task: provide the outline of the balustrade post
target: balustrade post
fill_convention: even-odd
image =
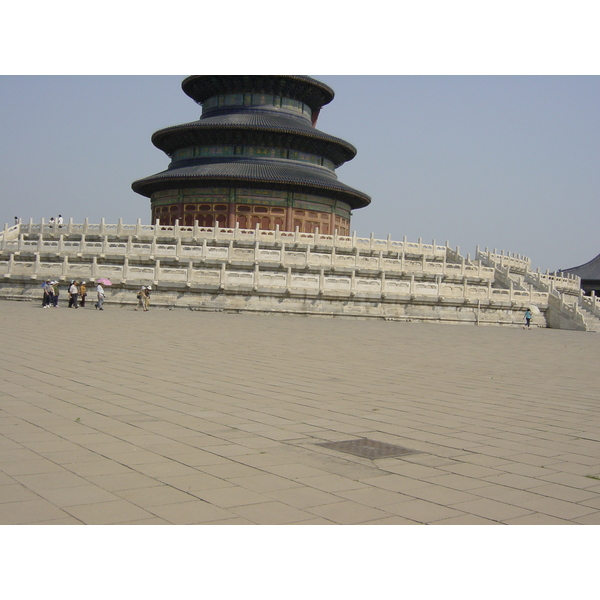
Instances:
[[[193,238],[196,239],[198,238],[199,232],[198,230],[199,228],[197,219],[195,219],[193,225]],[[237,231],[237,221],[236,223],[236,233]]]
[[[280,251],[280,263],[281,267],[285,267],[286,258],[285,253],[286,255],[286,243],[282,241]]]
[[[253,288],[255,292],[258,289],[260,281],[260,277],[259,264],[255,263],[253,275]]]
[[[122,218],[118,218],[117,227],[117,237],[119,237],[119,239],[122,235],[123,227]]]
[[[154,276],[153,281],[156,285],[160,279],[160,259],[156,259],[155,261],[154,270]]]
[[[186,283],[187,287],[191,287],[191,286],[193,279],[193,260],[189,260],[188,263],[186,277]]]
[[[98,272],[97,257],[93,255],[92,260],[92,268],[91,266],[92,279],[95,281],[98,277]]]
[[[136,222],[135,236],[139,238],[139,237],[141,234],[141,220],[139,217]]]
[[[219,286],[220,290],[225,288],[226,278],[226,264],[227,263],[223,262],[220,269],[219,276]]]
[[[68,272],[69,265],[68,260],[68,255],[64,255],[61,270],[61,278],[66,279]]]
[[[101,218],[100,229],[100,235],[105,235],[105,218]]]
[[[36,279],[38,274],[40,270],[40,257],[39,253],[36,252],[34,255],[34,269],[33,271],[34,279]]]

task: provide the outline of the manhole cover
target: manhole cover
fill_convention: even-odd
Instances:
[[[370,459],[389,457],[394,457],[413,454],[417,454],[417,451],[391,444],[376,441],[364,438],[338,442],[330,442],[317,444],[320,446],[339,451]]]

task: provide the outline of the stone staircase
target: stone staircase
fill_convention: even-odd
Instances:
[[[546,319],[548,327],[596,332],[600,331],[600,301],[594,296],[585,296],[581,287],[581,281],[579,277],[572,275],[560,275],[556,272],[541,273],[539,269],[531,272],[529,259],[520,255],[512,255],[486,249],[481,252],[478,247],[476,251],[476,257],[484,264],[495,269],[495,281],[519,290],[529,289],[548,294],[548,306],[546,312]]]

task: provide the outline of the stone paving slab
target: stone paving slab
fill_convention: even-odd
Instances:
[[[215,313],[181,310],[151,310],[146,314],[123,308],[43,309],[37,303],[1,301],[0,306],[0,524],[223,524],[514,525],[600,524],[600,376],[597,366],[600,338],[597,334],[540,329],[440,325],[369,320]],[[320,443],[365,438],[414,450],[419,453],[391,458],[370,459],[322,447]]]

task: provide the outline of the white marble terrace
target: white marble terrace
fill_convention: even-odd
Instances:
[[[352,236],[328,235],[281,231],[234,229],[218,227],[142,225],[140,220],[135,224],[77,223],[53,224],[31,221],[7,227],[0,234],[0,298],[37,297],[40,283],[48,279],[64,282],[108,278],[113,282],[107,301],[122,304],[134,303],[136,289],[143,285],[154,285],[154,305],[270,311],[314,312],[317,300],[319,313],[396,318],[419,318],[419,305],[423,318],[478,322],[483,308],[490,323],[497,313],[499,323],[521,324],[523,311],[531,304],[539,309],[538,323],[544,327],[547,308],[555,305],[573,321],[583,307],[591,315],[600,315],[597,299],[582,296],[579,278],[532,271],[529,259],[520,255],[476,250],[474,260],[446,244],[400,241]],[[579,318],[578,329],[586,327]]]

